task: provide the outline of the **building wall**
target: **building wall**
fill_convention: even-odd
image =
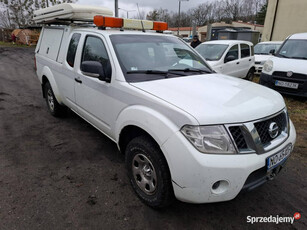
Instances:
[[[262,41],[271,41],[269,40],[275,41],[284,40],[290,35],[296,33],[303,32],[307,32],[307,0],[269,0],[268,8],[267,11],[262,39]],[[274,21],[274,16],[275,18],[275,24]]]

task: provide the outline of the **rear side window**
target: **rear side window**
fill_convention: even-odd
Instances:
[[[82,62],[85,61],[97,61],[101,63],[104,68],[107,68],[109,63],[109,58],[105,47],[102,40],[100,38],[92,36],[87,36],[84,46],[83,51]]]
[[[250,46],[246,44],[240,44],[241,52],[241,58],[249,57],[250,55]]]
[[[67,54],[67,59],[66,59],[68,64],[72,67],[74,67],[75,58],[78,45],[81,35],[82,34],[76,33],[74,33],[72,37],[70,42]]]
[[[225,59],[226,58],[229,56],[234,56],[236,61],[237,58],[238,60],[239,52],[238,47],[239,49],[238,45],[233,45],[235,46],[232,46],[226,55]]]

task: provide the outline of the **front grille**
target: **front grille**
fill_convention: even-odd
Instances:
[[[293,74],[291,77],[287,77],[287,72],[278,71],[274,71],[276,72],[273,72],[273,76],[286,77],[290,79],[298,79],[305,80],[307,79],[307,75],[306,74],[294,73]]]
[[[278,137],[281,133],[283,129],[284,131],[287,125],[287,118],[286,113],[283,112],[276,116],[263,121],[257,122],[254,124],[256,128],[260,138],[261,142],[264,147],[268,145],[268,144],[274,139],[270,137],[269,132],[269,127],[272,122],[276,122],[279,128],[279,130]]]
[[[261,62],[255,62],[255,64],[261,64]]]
[[[242,132],[240,128],[240,126],[232,126],[228,128],[230,129],[229,130],[236,144],[238,149],[241,150],[246,149],[248,148]]]

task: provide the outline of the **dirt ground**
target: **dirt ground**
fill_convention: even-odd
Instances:
[[[34,48],[12,48],[0,47],[0,229],[164,229],[307,229],[307,191],[306,153],[307,147],[307,112],[306,101],[295,98],[286,98],[290,114],[294,119],[298,134],[298,141],[285,170],[280,173],[276,179],[251,192],[240,195],[230,202],[196,205],[183,203],[178,201],[166,210],[156,211],[146,206],[137,198],[129,184],[125,169],[124,158],[119,152],[115,144],[72,112],[66,118],[58,119],[48,114],[46,104],[42,97],[41,88],[34,71]],[[300,212],[303,217],[292,224],[247,224],[247,216],[278,216],[292,217],[295,212]]]

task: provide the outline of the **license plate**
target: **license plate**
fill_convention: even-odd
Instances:
[[[288,82],[276,80],[275,82],[275,86],[285,87],[287,88],[298,89],[299,84],[297,83]]]
[[[277,153],[267,158],[267,169],[268,171],[271,170],[276,167],[282,163],[287,159],[291,152],[292,148],[292,144],[289,144],[283,149]]]

